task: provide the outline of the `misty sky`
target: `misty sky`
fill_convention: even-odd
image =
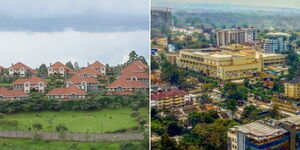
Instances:
[[[113,65],[121,63],[125,61],[129,52],[134,49],[138,54],[148,57],[149,47],[148,41],[149,35],[148,31],[149,11],[149,1],[147,0],[86,0],[0,0],[0,66],[9,67],[11,63],[15,63],[21,61],[29,65],[33,68],[37,67],[43,63],[49,64],[50,62],[61,61],[64,63],[68,61],[78,61],[81,67],[85,65],[96,60]]]
[[[231,4],[238,5],[258,6],[271,7],[279,7],[292,8],[296,8],[300,9],[300,4],[299,0],[152,0],[152,5],[168,4],[175,3],[186,3],[190,2],[205,3]]]

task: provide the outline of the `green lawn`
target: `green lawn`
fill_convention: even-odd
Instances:
[[[0,150],[93,150],[91,149],[100,150],[119,150],[121,143],[115,142],[65,142],[61,141],[41,142],[33,142],[32,140],[20,139],[0,139]],[[138,144],[141,142],[131,142],[134,144]]]
[[[11,126],[4,125],[0,125],[0,129],[11,130],[29,130],[30,127],[33,131],[32,124],[34,123],[38,123],[42,124],[42,131],[55,131],[56,126],[61,123],[65,125],[68,129],[68,131],[75,132],[95,132],[100,133],[107,132],[111,132],[123,129],[127,129],[135,127],[138,127],[138,123],[129,115],[133,112],[131,108],[121,108],[117,109],[107,109],[99,111],[77,111],[55,112],[26,112],[11,114],[7,114],[5,117],[6,120],[17,120],[18,124],[16,128],[12,128]],[[148,112],[146,108],[141,108],[140,111],[143,116],[148,116]]]

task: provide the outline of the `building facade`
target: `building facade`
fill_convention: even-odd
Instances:
[[[189,94],[186,91],[182,90],[170,90],[168,91],[161,91],[155,92],[151,94],[151,105],[152,107],[157,109],[160,110],[168,109],[172,108],[176,108],[181,107],[185,105],[185,95]]]
[[[244,44],[248,42],[253,42],[257,40],[257,38],[258,30],[254,28],[243,28],[239,27],[235,29],[225,29],[217,32],[217,46],[223,46],[233,44]]]
[[[24,91],[19,91],[9,90],[5,88],[0,88],[0,100],[19,100],[28,98],[29,96],[28,94],[23,92]]]
[[[65,65],[60,62],[56,62],[55,64],[49,66],[48,69],[48,74],[49,76],[54,75],[59,75],[63,77],[68,76],[66,75],[71,75],[75,74],[75,71]]]
[[[85,98],[87,94],[86,92],[82,90],[78,87],[74,85],[72,86],[71,86],[64,88],[55,88],[51,90],[46,94],[48,97],[49,98],[64,100],[70,100],[83,99]]]
[[[37,72],[28,66],[20,62],[19,62],[15,64],[11,64],[13,65],[7,69],[9,70],[9,75],[12,76],[19,76],[23,77],[31,75],[36,73]]]
[[[94,77],[81,77],[77,75],[72,76],[74,77],[69,78],[66,82],[66,87],[69,87],[74,85],[78,87],[86,92],[99,92],[98,84],[101,83]]]
[[[297,77],[296,77],[289,81],[285,83],[284,82],[285,92],[285,96],[289,98],[298,99],[300,98],[300,76],[299,76]]]
[[[220,49],[216,50],[209,50],[205,49],[201,50],[181,50],[177,58],[177,65],[182,68],[186,68],[197,72],[201,72],[210,76],[218,78],[222,80],[226,80],[244,78],[251,77],[258,73],[262,71],[264,67],[272,65],[285,65],[285,55],[277,54],[268,55],[266,54],[260,53],[250,47],[241,45],[233,44],[234,45],[220,47]]]
[[[33,77],[25,78],[20,78],[16,80],[12,83],[13,89],[14,90],[23,91],[25,93],[30,93],[34,91],[37,92],[44,93],[47,85],[47,81],[43,79],[38,77],[32,76]]]

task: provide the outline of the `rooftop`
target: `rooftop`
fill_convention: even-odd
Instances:
[[[286,83],[292,83],[297,84],[295,83],[300,83],[300,76],[296,77]]]

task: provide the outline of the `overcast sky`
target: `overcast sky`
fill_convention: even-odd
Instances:
[[[152,4],[155,5],[163,4],[168,3],[184,3],[193,2],[202,3],[200,2],[208,3],[229,4],[242,5],[255,6],[274,7],[279,7],[292,8],[296,8],[300,9],[300,4],[299,0],[152,0]]]
[[[121,63],[125,61],[127,55],[131,50],[135,50],[139,54],[148,57],[149,47],[148,41],[149,35],[148,30],[149,0],[20,0],[0,0],[0,66],[9,67],[11,63],[15,63],[21,61],[29,65],[34,68],[43,63],[49,64],[58,60],[64,63],[68,61],[78,61],[81,66],[85,65],[96,60],[113,65]]]

